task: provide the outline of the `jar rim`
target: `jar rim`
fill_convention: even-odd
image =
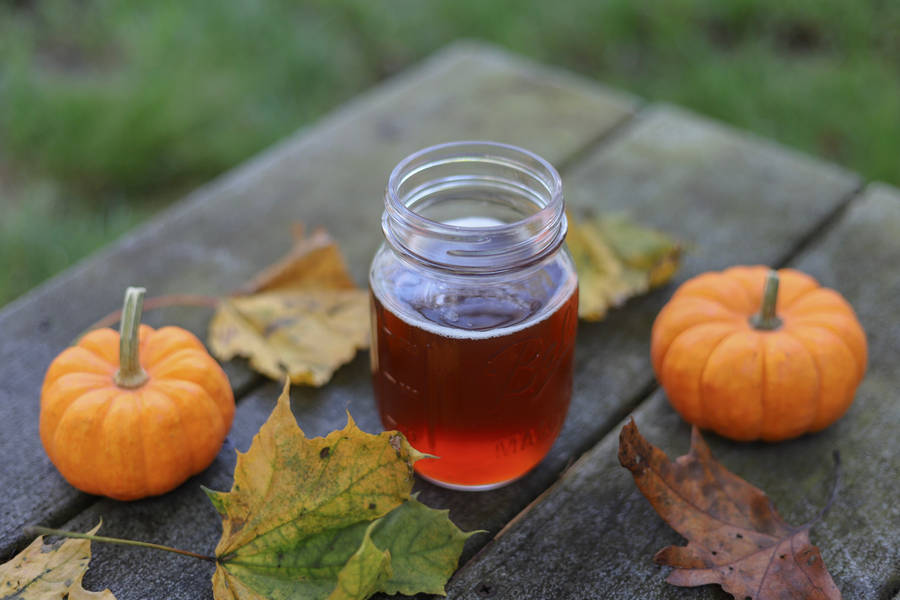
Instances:
[[[461,140],[442,143],[423,148],[407,156],[396,165],[389,176],[386,192],[386,207],[409,221],[418,222],[432,229],[445,229],[452,234],[461,231],[476,231],[495,232],[514,229],[549,220],[548,216],[561,211],[563,200],[561,177],[558,172],[546,159],[531,151],[515,145],[487,140]],[[410,165],[425,156],[443,151],[464,148],[487,150],[498,149],[515,154],[520,154],[538,163],[544,169],[547,179],[543,181],[546,185],[549,179],[548,191],[550,198],[547,204],[534,213],[516,221],[490,226],[467,226],[455,225],[429,219],[409,208],[401,198],[398,190],[403,180],[409,175],[407,171]]]
[[[563,242],[567,229],[561,178],[555,168],[546,160],[535,153],[511,144],[477,140],[448,142],[424,148],[402,159],[390,174],[385,195],[385,212],[382,219],[385,236],[390,245],[409,258],[435,268],[451,271],[487,274],[518,268],[537,261],[557,249]],[[475,170],[493,167],[514,173],[510,179],[473,174],[473,180],[482,180],[486,187],[505,186],[514,196],[527,198],[537,210],[505,223],[485,225],[474,225],[445,222],[426,217],[414,208],[420,201],[427,210],[429,196],[435,192],[425,185],[403,190],[420,175],[426,178],[435,170],[453,169],[467,163],[476,164]],[[451,186],[470,178],[465,174],[433,179]],[[427,244],[425,239],[443,243]]]

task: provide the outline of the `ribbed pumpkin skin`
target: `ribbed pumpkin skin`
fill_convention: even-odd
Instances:
[[[868,364],[866,336],[850,305],[835,291],[822,287],[811,277],[793,269],[778,270],[780,282],[775,314],[782,320],[782,327],[769,331],[755,329],[749,319],[760,310],[768,267],[741,267],[702,274],[684,283],[657,316],[652,329],[651,350],[652,366],[673,407],[686,421],[732,439],[778,441],[823,429],[841,417],[850,405]]]
[[[46,374],[41,393],[40,436],[49,458],[69,483],[82,491],[122,500],[129,500],[165,493],[206,468],[216,456],[230,428],[234,413],[234,397],[225,373],[192,333],[176,327],[165,327],[157,330],[140,325],[140,363],[150,378],[142,386],[132,389],[118,387],[113,378],[119,366],[119,333],[110,329],[92,331],[55,358]]]

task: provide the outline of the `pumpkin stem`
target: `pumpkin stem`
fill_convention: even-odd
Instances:
[[[136,388],[142,386],[148,379],[148,375],[140,365],[139,354],[139,333],[145,288],[130,287],[126,290],[120,325],[120,343],[119,360],[120,366],[114,377],[115,382],[119,387],[130,388]]]
[[[216,557],[201,554],[158,544],[118,538],[107,537],[55,529],[38,526],[26,527],[26,533],[33,535],[50,535],[80,539],[86,539],[90,541],[134,546],[166,551],[183,555],[211,562],[217,562]]]
[[[776,307],[779,284],[779,277],[776,270],[772,269],[768,273],[766,278],[761,307],[759,313],[750,318],[750,323],[754,328],[768,331],[777,329],[781,327],[782,321],[776,314]]]

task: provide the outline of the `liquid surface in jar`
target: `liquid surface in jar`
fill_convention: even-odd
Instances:
[[[375,394],[384,427],[401,431],[418,450],[441,458],[417,461],[415,468],[423,476],[449,486],[473,489],[495,487],[525,474],[545,456],[562,427],[571,397],[573,348],[577,323],[577,288],[573,280],[565,279],[560,267],[551,263],[532,285],[469,290],[447,294],[436,293],[422,277],[410,271],[394,272],[391,302],[384,302],[372,294],[372,374]]]

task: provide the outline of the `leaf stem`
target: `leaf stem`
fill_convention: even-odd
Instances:
[[[161,550],[211,562],[218,562],[215,557],[196,553],[189,551],[152,543],[125,539],[101,536],[55,529],[39,526],[33,526],[26,529],[29,534],[51,535],[88,540],[98,542],[135,546],[140,547]]]

